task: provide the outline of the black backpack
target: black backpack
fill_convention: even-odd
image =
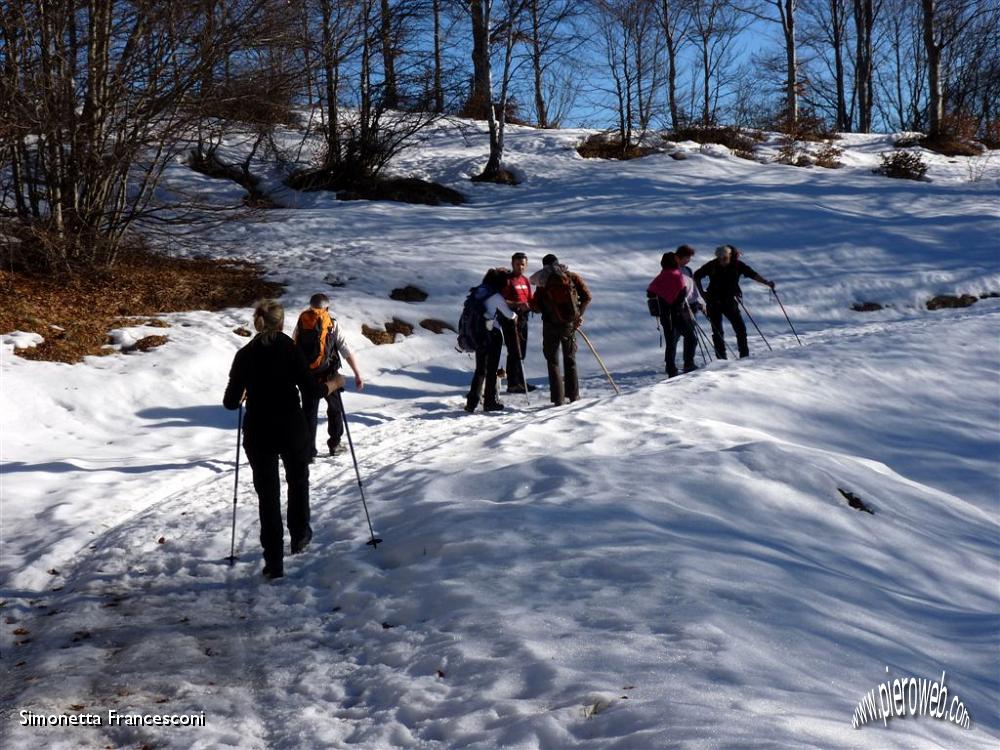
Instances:
[[[487,334],[485,300],[495,292],[484,284],[479,286],[471,288],[465,300],[458,325],[457,350],[464,352],[475,352],[486,340]]]

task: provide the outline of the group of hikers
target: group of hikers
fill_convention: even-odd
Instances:
[[[327,447],[331,456],[342,452],[341,440],[345,427],[342,393],[346,381],[340,371],[345,361],[352,370],[356,389],[363,390],[364,380],[339,324],[329,313],[329,298],[316,293],[298,319],[292,337],[284,334],[284,310],[276,300],[262,300],[254,310],[255,337],[235,354],[223,401],[225,408],[242,411],[240,425],[258,499],[265,578],[283,577],[284,543],[280,499],[279,459],[283,466],[288,487],[287,519],[292,555],[304,551],[312,539],[309,502],[309,466],[317,456],[316,442],[319,402],[327,402]],[[550,402],[556,406],[579,399],[575,341],[592,296],[586,282],[550,253],[542,257],[542,268],[527,277],[528,256],[521,251],[512,255],[510,268],[490,268],[479,285],[470,289],[459,325],[459,349],[475,353],[475,369],[464,409],[473,413],[482,399],[484,412],[504,410],[498,396],[498,371],[505,346],[507,393],[526,393],[536,389],[524,376],[530,312],[540,314],[542,323],[542,352],[547,364]],[[710,324],[716,358],[727,358],[721,320],[725,317],[734,331],[740,358],[748,356],[747,330],[739,310],[741,276],[775,289],[773,284],[740,260],[738,250],[729,244],[718,247],[713,258],[693,273],[688,267],[696,250],[683,245],[661,257],[661,271],[646,288],[650,311],[659,319],[665,336],[665,372],[670,378],[679,374],[676,357],[677,341],[683,341],[682,372],[695,370],[696,314],[705,314]]]

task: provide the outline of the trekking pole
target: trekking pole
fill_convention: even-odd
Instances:
[[[764,336],[751,315],[744,304],[741,297],[736,297],[740,305],[744,312],[747,316],[770,351],[774,351],[770,345],[767,340]]]
[[[699,338],[699,344],[702,350],[703,358],[707,354],[708,362],[713,359],[714,352],[711,348],[711,343],[703,329],[697,321],[695,321],[694,325]],[[707,352],[712,351],[711,355]]]
[[[523,384],[526,403],[530,408],[530,399],[528,393],[527,380],[524,372],[523,361],[521,354],[519,335],[517,329],[517,320],[511,322],[515,344],[515,353],[517,357],[518,365],[521,371],[521,380]],[[504,343],[507,348],[510,345],[504,332],[504,326],[501,324],[501,333],[504,337]],[[508,372],[508,384],[510,375]]]
[[[336,390],[337,398],[345,428],[345,433],[348,441],[362,501],[366,518],[370,532],[370,540],[365,544],[377,549],[377,545],[383,541],[383,539],[375,537],[367,507],[363,485],[353,444],[350,433],[346,410],[345,411],[341,395],[343,388]]]
[[[515,352],[517,356],[518,365],[521,371],[521,380],[523,384],[526,403],[529,407],[531,403],[529,393],[528,383],[524,367],[524,357],[521,348],[519,332],[517,328],[518,320],[513,323],[515,346]]]
[[[771,292],[774,296],[780,307],[799,345],[802,346],[802,343],[798,336],[786,311],[775,289],[771,287]]]
[[[660,297],[656,295],[657,307],[659,314],[656,319],[657,321],[657,328],[659,336],[659,347],[664,348],[664,333],[661,326],[662,312],[662,303]]]
[[[236,451],[235,477],[234,486],[232,523],[231,546],[231,553],[228,559],[230,567],[234,566],[236,560],[235,551],[235,538],[236,520],[238,489],[238,479],[240,460],[241,437],[243,417],[243,401],[241,398],[238,411],[238,427]]]
[[[698,345],[700,349],[703,360],[703,364],[707,366],[709,360],[708,360],[702,338],[704,335],[696,319],[694,311],[691,307],[689,302],[685,298],[685,305],[689,314],[692,326],[696,333]]]
[[[604,363],[582,328],[577,328],[577,330],[597,360],[609,382],[611,384],[617,395],[621,395],[621,392]]]

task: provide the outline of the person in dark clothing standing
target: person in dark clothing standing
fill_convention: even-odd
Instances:
[[[677,253],[669,252],[662,255],[661,262],[661,272],[648,286],[647,295],[656,298],[665,340],[665,370],[668,377],[675,377],[678,373],[676,362],[677,341],[683,337],[683,371],[687,373],[697,369],[694,360],[697,342],[693,324],[692,310],[687,301],[690,295],[689,278],[682,273]]]
[[[543,353],[547,363],[551,402],[556,405],[562,405],[567,398],[571,403],[579,398],[579,390],[576,366],[576,332],[582,323],[584,313],[592,298],[589,289],[581,277],[559,262],[555,255],[549,254],[542,259],[543,268],[531,276],[530,281],[537,286],[530,306],[532,310],[541,313],[543,322],[542,341]],[[565,377],[560,373],[560,349]]]
[[[245,395],[246,409],[243,427],[243,445],[252,470],[254,488],[258,496],[264,564],[263,575],[270,579],[283,577],[284,543],[280,499],[279,457],[284,467],[288,488],[287,521],[293,554],[303,551],[311,540],[309,497],[309,463],[311,448],[306,419],[300,404],[299,393],[319,399],[343,387],[343,378],[338,376],[319,383],[310,373],[304,357],[291,338],[283,333],[284,311],[280,304],[272,299],[259,302],[254,313],[254,326],[258,334],[235,354],[223,400],[226,409],[237,410]]]
[[[707,304],[707,313],[712,329],[712,335],[716,356],[721,359],[727,359],[726,350],[722,327],[722,316],[728,319],[735,334],[740,358],[749,356],[746,327],[739,310],[739,300],[742,294],[739,284],[740,277],[746,277],[773,289],[775,284],[761,276],[739,259],[739,251],[731,245],[722,245],[715,250],[715,259],[706,263],[694,273],[693,279]],[[707,291],[703,288],[702,283],[706,277],[710,282]]]
[[[509,307],[500,293],[507,281],[507,273],[505,269],[495,267],[487,272],[480,286],[473,291],[484,305],[485,331],[483,338],[477,345],[475,353],[476,367],[467,397],[465,410],[470,413],[475,411],[485,386],[485,394],[483,398],[483,410],[488,412],[504,410],[504,405],[497,399],[497,374],[504,343],[504,339],[497,321],[498,317],[508,319],[512,324],[516,319],[516,315]]]
[[[532,297],[531,283],[524,273],[528,263],[527,254],[518,251],[511,258],[511,273],[503,290],[502,294],[509,307],[517,314],[516,322],[502,316],[501,323],[507,350],[506,367],[508,393],[522,393],[535,390],[535,386],[527,383],[524,375],[523,364],[527,349],[528,331],[528,314]]]

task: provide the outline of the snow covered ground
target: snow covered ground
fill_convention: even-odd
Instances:
[[[286,559],[286,577],[272,586],[261,581],[255,500],[246,463],[239,475],[236,567],[227,566],[234,485],[235,415],[219,403],[249,309],[168,314],[170,344],[149,353],[94,358],[75,366],[23,360],[11,351],[38,338],[6,336],[2,348],[2,680],[2,747],[270,748],[996,748],[1000,734],[1000,298],[959,310],[927,311],[923,303],[935,294],[1000,292],[1000,156],[950,160],[930,155],[929,183],[889,180],[869,173],[889,143],[883,136],[845,136],[845,169],[830,171],[753,163],[687,143],[683,162],[661,155],[623,164],[579,159],[573,148],[584,132],[510,129],[508,162],[528,178],[517,189],[466,182],[484,162],[484,140],[444,128],[394,164],[399,173],[436,179],[469,195],[468,206],[435,208],[384,203],[338,203],[326,195],[278,193],[288,208],[216,233],[200,250],[258,260],[287,285],[288,329],[312,292],[328,291],[369,381],[364,392],[344,395],[371,513],[384,544],[372,549],[349,456],[321,460],[311,473],[315,540],[307,554]],[[456,321],[466,289],[518,249],[529,253],[531,271],[549,251],[587,278],[595,297],[584,326],[624,391],[616,397],[581,342],[582,400],[548,409],[538,320],[532,322],[527,369],[535,394],[507,397],[505,413],[466,415],[461,409],[473,365],[453,341],[417,326],[425,317]],[[770,353],[751,328],[751,360],[712,363],[691,375],[665,382],[655,322],[645,314],[644,292],[663,251],[684,242],[698,247],[695,267],[721,242],[738,245],[753,268],[773,279],[803,342],[800,348],[765,287],[744,283],[747,306],[775,350]],[[970,729],[925,716],[851,728],[855,707],[868,691],[893,678],[941,678],[970,714]],[[204,728],[107,725],[110,711],[205,716]],[[395,317],[415,325],[414,336],[376,348],[359,331]],[[104,726],[22,727],[22,712],[102,717]],[[176,166],[174,182],[232,200],[240,192]],[[392,302],[389,291],[410,283],[430,292],[424,303]],[[865,500],[874,515],[849,508],[840,488]],[[890,305],[874,313],[853,312],[852,302]]]

